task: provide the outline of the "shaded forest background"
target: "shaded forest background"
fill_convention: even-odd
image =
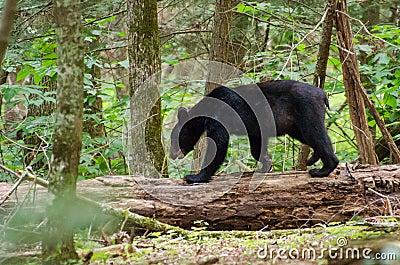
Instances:
[[[51,2],[20,1],[17,18],[2,71],[2,125],[0,159],[5,166],[13,170],[31,167],[38,176],[45,177],[48,173],[55,110],[56,62],[54,26]],[[79,174],[79,180],[105,175],[130,173],[124,148],[123,126],[127,121],[126,109],[129,105],[126,12],[124,1],[103,2],[89,1],[83,3],[85,55],[85,99],[83,146]],[[324,3],[320,1],[273,1],[266,3],[236,1],[232,11],[229,37],[226,43],[229,48],[228,63],[244,72],[253,81],[281,79],[292,79],[312,83],[321,35],[321,28],[315,28],[324,13]],[[400,70],[398,65],[400,37],[398,2],[394,1],[349,1],[348,5],[362,82],[398,145],[400,138],[400,101],[398,93],[400,81]],[[205,60],[209,59],[214,10],[212,1],[195,1],[188,3],[181,1],[159,1],[158,8],[161,59],[163,69],[192,60]],[[341,161],[355,161],[358,157],[355,138],[350,121],[335,33],[333,34],[328,63],[325,90],[329,96],[331,108],[328,112],[327,123],[336,153]],[[204,82],[189,82],[169,90],[161,98],[164,135],[167,147],[169,132],[174,123],[177,106],[194,104],[204,95]],[[295,167],[300,144],[289,137],[281,137],[270,152],[274,154],[273,165],[275,172]],[[235,138],[231,143],[229,159],[223,170],[229,173],[241,170],[234,162],[239,159],[250,167],[255,167],[255,161],[249,156],[247,139]],[[381,163],[391,162],[388,148],[383,144],[372,117],[367,112],[370,129],[373,135],[377,154]],[[169,176],[180,178],[190,170],[190,160],[169,161]],[[0,180],[11,181],[13,177],[4,171]]]
[[[44,218],[36,228],[41,234],[43,257],[61,256],[61,260],[78,259],[74,244],[76,238],[74,222],[81,222],[75,199],[83,200],[99,212],[106,211],[118,220],[121,233],[128,218],[136,226],[160,232],[157,236],[176,239],[177,233],[190,239],[199,230],[206,230],[208,225],[198,219],[208,215],[198,207],[194,223],[201,224],[191,232],[136,215],[142,204],[152,205],[149,200],[135,202],[131,214],[75,195],[76,177],[81,180],[108,175],[130,175],[148,176],[152,165],[165,176],[180,179],[194,167],[191,157],[176,162],[167,159],[170,131],[175,122],[176,111],[179,106],[192,106],[216,86],[196,73],[202,70],[186,67],[194,62],[200,65],[207,60],[222,62],[242,72],[241,78],[228,81],[229,85],[279,79],[292,79],[314,84],[326,90],[330,103],[326,121],[335,152],[341,161],[356,164],[351,168],[342,164],[333,181],[341,180],[365,200],[365,181],[353,171],[361,164],[394,164],[400,161],[398,149],[385,145],[389,138],[382,126],[388,129],[397,146],[400,142],[400,65],[400,7],[398,1],[348,1],[335,1],[273,1],[267,2],[227,1],[154,1],[148,0],[110,1],[19,1],[6,56],[0,69],[1,115],[0,148],[0,182],[16,183],[2,200],[2,205],[11,198],[11,194],[24,178],[35,179],[52,193]],[[307,148],[285,135],[269,146],[273,159],[273,171],[302,168],[301,161],[307,154]],[[252,171],[257,167],[256,162],[249,154],[248,140],[244,137],[232,137],[228,157],[220,172]],[[373,184],[369,196],[380,196],[378,208],[392,217],[398,213],[397,203],[392,210],[389,197],[378,192],[397,192],[398,183],[393,176],[387,180],[367,178]],[[147,96],[137,96],[142,83],[155,73],[149,84],[160,82],[161,92],[146,88],[146,95],[162,95],[154,102],[149,102]],[[295,173],[302,175],[307,184],[303,190],[310,191],[307,185],[322,186],[302,173]],[[325,190],[332,192],[333,204],[340,188],[338,184]],[[103,232],[101,241],[109,246],[113,244]],[[179,181],[162,179],[150,183],[166,181],[174,187]],[[149,150],[149,161],[140,146],[144,143]],[[313,193],[309,201],[298,203],[303,207],[317,198]],[[241,206],[229,196],[232,209]],[[8,43],[3,35],[0,39],[1,49]],[[185,79],[175,72],[185,72],[191,79]],[[129,244],[133,242],[136,231],[131,231]],[[124,178],[104,178],[122,183]],[[157,217],[168,214],[168,210],[161,210]],[[152,117],[142,117],[147,108]],[[283,216],[293,216],[287,206],[288,213],[281,212]],[[194,159],[201,157],[200,152],[193,152]],[[129,135],[126,126],[134,125]],[[168,206],[175,217],[177,210]],[[4,223],[14,218],[10,213]],[[268,206],[259,207],[264,214]],[[4,231],[13,229],[4,224]],[[3,6],[12,1],[0,1]],[[278,188],[277,198],[283,194]],[[192,209],[184,205],[185,212]],[[294,203],[293,209],[298,210],[298,205]],[[0,30],[8,23],[2,22]],[[296,190],[298,182],[292,181]],[[305,197],[299,192],[300,201]],[[42,216],[36,213],[38,221]],[[46,229],[40,229],[42,222]]]

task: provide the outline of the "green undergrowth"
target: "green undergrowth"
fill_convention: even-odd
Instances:
[[[342,223],[331,223],[327,225],[317,225],[311,228],[281,230],[241,231],[208,231],[206,222],[198,222],[199,227],[195,227],[183,236],[173,229],[166,232],[146,232],[141,235],[131,236],[140,231],[120,232],[112,235],[100,234],[89,229],[83,230],[75,235],[76,247],[80,257],[81,261],[72,261],[68,264],[176,264],[199,264],[203,265],[220,264],[325,264],[349,264],[355,260],[359,260],[357,264],[399,264],[400,258],[400,217],[380,217],[365,221]],[[40,255],[40,243],[33,249],[31,245],[26,247],[30,251],[24,252],[24,248],[12,249],[4,248],[5,244],[1,242],[0,264],[41,264]],[[377,254],[384,258],[378,259]]]
[[[387,259],[390,253],[392,260],[385,259],[385,263],[361,263],[365,264],[398,264],[400,257],[400,226],[397,220],[386,219],[383,225],[374,225],[363,223],[331,224],[327,226],[317,226],[312,228],[249,232],[251,231],[232,231],[222,232],[210,231],[202,229],[194,231],[185,238],[172,231],[165,233],[151,233],[146,236],[138,236],[126,241],[118,248],[89,245],[82,240],[78,246],[81,253],[93,252],[90,264],[137,264],[330,264],[331,260],[350,259],[365,259],[365,257],[375,260],[375,252],[386,251]],[[369,255],[363,256],[363,250]],[[381,242],[377,246],[376,242]]]

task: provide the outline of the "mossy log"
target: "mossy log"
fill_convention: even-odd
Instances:
[[[104,203],[114,208],[126,209],[141,215],[155,218],[159,221],[190,230],[196,220],[202,220],[208,223],[208,228],[214,230],[248,230],[292,228],[305,227],[320,223],[348,221],[355,217],[367,217],[379,215],[400,215],[400,166],[391,165],[354,169],[350,169],[344,166],[340,167],[327,178],[311,178],[308,173],[295,171],[279,173],[258,174],[246,173],[214,177],[210,183],[194,185],[186,185],[182,180],[170,179],[149,179],[141,177],[123,176],[108,176],[79,182],[77,190],[80,195],[88,197],[97,202]],[[16,198],[14,194],[1,206],[0,216],[16,203]],[[36,193],[38,203],[48,196],[44,188],[37,188]],[[28,189],[28,184],[22,184],[18,189],[18,197],[22,198]],[[12,186],[2,183],[0,187],[2,197]],[[79,215],[84,215],[85,211],[81,211]]]

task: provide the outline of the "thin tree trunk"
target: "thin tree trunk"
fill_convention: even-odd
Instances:
[[[8,45],[8,40],[10,36],[13,24],[16,17],[17,6],[18,2],[17,0],[6,0],[3,7],[2,11],[2,15],[0,23],[0,68],[1,68],[6,52]],[[7,73],[2,70],[1,69],[1,78],[3,85],[6,81],[7,77]],[[7,120],[6,115],[8,115],[7,110],[7,104],[4,111],[5,121],[5,128],[7,132]],[[0,106],[3,104],[1,100]],[[2,101],[2,95],[0,98]],[[0,110],[1,113],[1,107]]]
[[[56,33],[58,62],[57,96],[57,106],[55,128],[53,139],[53,150],[49,175],[49,193],[53,194],[51,202],[47,209],[47,222],[42,243],[43,263],[48,264],[56,264],[65,263],[78,258],[75,249],[73,237],[74,233],[74,219],[78,213],[73,210],[76,194],[76,184],[80,157],[82,134],[83,90],[84,60],[82,27],[81,23],[80,0],[55,0],[54,5],[54,14],[56,25]]]
[[[116,96],[119,101],[125,96],[129,95],[129,70],[121,65],[117,66],[117,65],[111,69],[111,73],[114,79],[115,84]],[[120,62],[125,61],[128,57],[128,49],[125,45],[124,47],[120,47],[109,51],[105,51],[109,60],[109,61],[113,61]],[[109,26],[114,29],[118,29],[123,32],[127,32],[127,17],[123,15],[120,19],[111,21]],[[115,37],[109,40],[117,43],[125,40],[127,36],[113,36]]]
[[[83,127],[83,132],[88,132],[91,138],[105,137],[105,131],[104,124],[97,122],[95,118],[90,118],[84,122]],[[100,120],[102,117],[102,98],[96,95],[94,101],[90,103],[86,101],[84,105],[85,114],[97,115]],[[97,91],[100,88],[101,84],[99,81],[101,78],[101,74],[100,67],[93,65],[91,70],[92,78],[93,89]]]
[[[317,63],[314,75],[314,79],[313,84],[319,88],[324,89],[325,78],[326,76],[327,63],[329,56],[329,51],[331,42],[333,23],[336,7],[336,0],[329,0],[327,8],[327,14],[325,18],[322,30],[322,34],[321,41],[319,48]],[[298,158],[296,169],[301,170],[306,170],[307,168],[306,162],[310,152],[310,146],[302,144],[301,149],[299,153]]]
[[[245,63],[244,58],[248,49],[246,45],[247,38],[245,34],[249,23],[248,17],[241,14],[233,14],[233,18],[231,19],[230,42],[230,48],[228,52],[228,62],[232,65],[238,68],[244,72]],[[232,2],[232,6],[235,6],[241,2],[236,0]]]
[[[6,0],[4,4],[4,7],[2,11],[2,17],[0,23],[0,65],[1,65],[5,56],[8,44],[8,40],[12,29],[13,23],[16,17],[17,6],[18,2],[17,0]]]
[[[380,161],[381,161],[386,158],[391,158],[389,159],[393,161],[393,159],[390,155],[391,153],[386,141],[385,138],[382,137],[378,139],[375,146],[376,153]],[[395,136],[400,134],[400,124],[397,124],[397,125],[389,127],[389,131],[392,136]],[[395,142],[398,147],[400,146],[400,139],[399,139]]]
[[[340,58],[341,62],[346,95],[348,102],[351,120],[358,147],[360,163],[373,165],[377,164],[377,157],[375,153],[372,135],[368,127],[365,109],[365,99],[363,94],[364,88],[361,83],[360,76],[358,69],[357,60],[354,48],[353,36],[347,11],[346,1],[344,0],[337,3],[337,10],[335,18],[336,23],[339,51]]]
[[[129,0],[127,5],[129,34],[128,35],[128,55],[130,64],[129,69],[129,77],[131,102],[130,106],[131,122],[129,137],[132,144],[132,151],[130,164],[132,173],[156,177],[160,175],[167,176],[167,166],[165,154],[162,143],[162,127],[161,104],[159,92],[159,84],[161,64],[160,64],[159,41],[157,14],[157,0]]]
[[[214,21],[212,35],[209,58],[208,73],[207,81],[205,87],[205,95],[209,94],[214,89],[220,85],[226,80],[223,79],[227,76],[225,72],[226,68],[224,65],[228,62],[228,57],[230,38],[230,31],[232,16],[232,0],[216,0],[215,7]],[[205,136],[203,135],[194,149],[193,156],[192,172],[196,172],[200,171],[206,148]],[[212,62],[219,62],[222,64],[216,63]]]
[[[232,16],[232,0],[216,0],[215,9],[214,21],[212,34],[211,45],[210,49],[209,60],[212,61],[220,62],[224,64],[228,63],[228,58],[230,38],[230,31]],[[212,69],[208,69],[209,73],[208,82],[206,82],[205,93],[206,94],[210,93],[213,89],[219,86],[224,81],[222,77],[226,77],[219,71],[223,71],[223,66],[218,69],[213,69],[216,67],[212,67]]]
[[[362,21],[367,24],[365,25],[370,29],[375,25],[379,24],[380,5],[378,2],[371,0],[362,0],[359,4],[364,10],[362,14]],[[364,73],[360,73],[360,79],[369,95],[376,90],[376,86],[371,81],[371,75]],[[370,54],[362,50],[360,50],[357,56],[358,60],[359,60],[361,65],[367,64],[370,59],[368,56]],[[373,138],[374,143],[376,143],[376,124],[369,127]],[[366,38],[359,38],[359,44],[368,44],[369,40]],[[376,46],[375,49],[379,49]]]
[[[43,143],[43,139],[40,139],[37,134],[32,133],[32,134],[24,136],[24,140],[25,144],[32,146],[33,150],[24,150],[27,154],[25,158],[25,163],[31,166],[35,171],[47,166],[45,161],[43,159],[36,162],[32,164],[38,155],[39,154],[44,152],[44,149],[41,147],[46,143]],[[38,106],[31,104],[28,107],[26,117],[36,117],[49,116],[54,113],[56,108],[56,104],[48,100],[44,100],[42,104]],[[45,76],[40,82],[42,92],[45,93],[45,92],[56,91],[56,84],[49,76]],[[33,100],[37,99],[37,95],[32,94],[28,96],[29,100]],[[55,98],[55,95],[51,95],[51,97]]]

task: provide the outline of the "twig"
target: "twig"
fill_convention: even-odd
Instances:
[[[346,172],[348,176],[353,182],[357,182],[357,180],[355,178],[352,174],[349,167],[347,161],[345,165],[346,167]]]
[[[21,176],[19,175],[7,167],[1,164],[0,163],[0,167],[4,170],[11,174],[12,174],[18,178]]]
[[[2,200],[0,203],[0,206],[8,200],[6,199],[9,199],[11,195],[18,187],[21,184],[25,177],[28,172],[26,171],[25,170],[24,174],[20,175],[19,178],[12,188],[8,191],[6,195]],[[7,168],[8,173],[9,172],[12,171],[6,167],[5,166],[1,165],[1,166],[3,169]],[[13,173],[15,174],[14,171]],[[18,176],[17,173],[16,175]]]
[[[239,160],[235,160],[235,163],[241,168],[245,171],[249,172],[253,170],[250,168],[241,161]]]
[[[328,8],[324,13],[321,19],[314,28],[310,31],[297,43],[296,44],[291,50],[287,60],[282,68],[282,69],[278,75],[276,79],[280,79],[279,78],[282,74],[291,58],[292,55],[294,50],[312,33],[316,31],[318,27],[322,24],[325,19],[326,16],[328,12]]]
[[[350,16],[346,13],[342,11],[336,10],[336,12],[340,13],[346,16],[350,19],[354,20],[361,24],[361,25],[367,34],[377,39],[378,39],[387,44],[398,49],[400,49],[400,47],[389,42],[369,32],[369,31],[365,25],[361,20],[354,18]]]
[[[374,193],[380,197],[386,199],[388,206],[389,215],[392,216],[393,216],[393,213],[391,203],[389,197],[389,196],[384,195],[376,191],[371,188],[368,188],[368,191],[370,191]]]
[[[31,19],[43,11],[53,3],[53,1],[49,1],[49,2],[41,6],[31,7],[30,11],[31,10],[34,8],[40,7],[40,9],[36,12],[31,15],[18,24],[17,28],[18,28]]]
[[[113,16],[116,16],[126,12],[127,10],[125,9],[123,10],[121,10],[111,14],[108,14],[99,18],[97,18],[91,21],[85,23],[84,26],[87,26],[95,23],[102,20],[109,18]]]
[[[201,33],[208,33],[212,31],[210,30],[194,29],[190,29],[186,30],[182,30],[169,33],[162,35],[160,35],[160,38],[164,38],[177,35],[184,34]]]

